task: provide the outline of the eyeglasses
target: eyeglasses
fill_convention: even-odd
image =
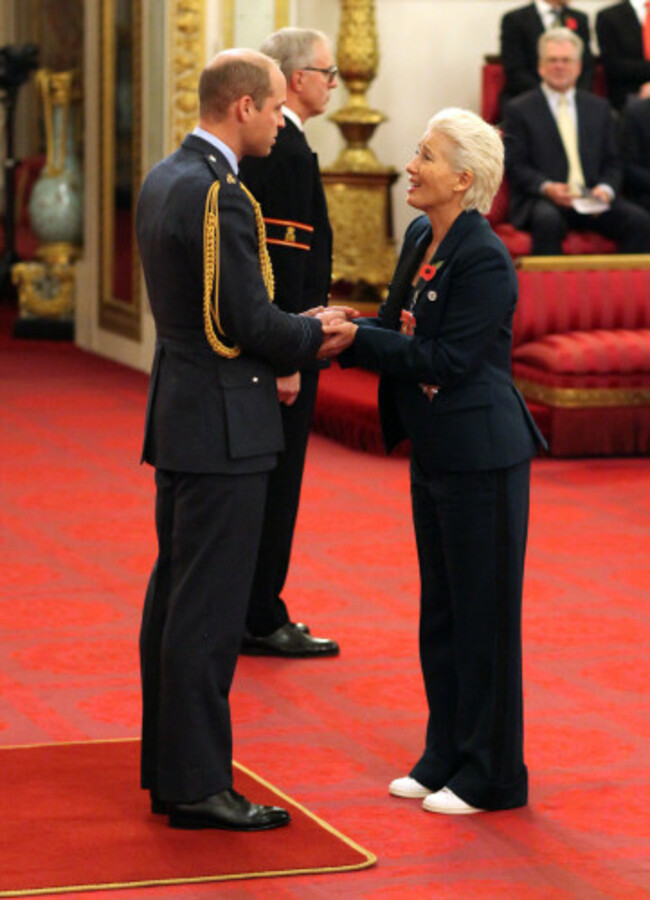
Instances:
[[[329,85],[335,81],[338,74],[338,67],[334,65],[328,68],[309,66],[303,67],[303,70],[308,71],[313,71],[318,72],[326,76]]]

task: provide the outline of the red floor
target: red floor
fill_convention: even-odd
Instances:
[[[390,779],[405,773],[421,749],[425,712],[417,659],[417,572],[409,517],[407,461],[359,453],[316,434],[311,441],[287,600],[295,617],[309,622],[316,633],[340,640],[341,658],[311,661],[241,658],[233,692],[236,758],[380,857],[376,868],[355,873],[89,894],[116,898],[263,897],[284,898],[642,898],[650,894],[650,666],[647,649],[650,632],[650,462],[646,460],[542,460],[534,465],[524,627],[527,759],[531,780],[531,803],[525,810],[452,819],[424,813],[416,802],[393,800],[385,792]],[[3,577],[0,586],[0,742],[4,745],[137,735],[139,714],[137,633],[142,596],[154,551],[152,474],[138,464],[147,377],[62,345],[4,340],[0,347],[3,436],[0,446],[0,541]]]

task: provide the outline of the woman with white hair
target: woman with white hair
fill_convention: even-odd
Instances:
[[[340,359],[342,366],[359,366],[380,372],[379,408],[384,439],[388,453],[404,438],[410,439],[412,507],[421,576],[420,653],[429,712],[424,751],[407,776],[395,779],[388,790],[397,797],[422,798],[425,811],[458,814],[518,807],[527,803],[527,772],[523,756],[521,602],[528,515],[530,462],[543,440],[511,378],[512,319],[517,299],[517,278],[508,253],[481,213],[487,213],[503,175],[503,144],[497,131],[472,112],[446,108],[432,118],[406,170],[409,176],[407,202],[423,214],[409,224],[389,292],[376,318],[340,324],[350,344]]]

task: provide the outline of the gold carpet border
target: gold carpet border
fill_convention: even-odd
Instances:
[[[159,879],[129,882],[104,882],[100,884],[90,884],[68,885],[63,887],[0,891],[0,897],[27,897],[76,892],[111,890],[156,886],[164,886],[218,882],[270,877],[277,877],[312,874],[328,874],[365,869],[377,863],[377,857],[343,834],[270,783],[256,774],[246,767],[234,761],[234,767],[277,795],[314,821],[322,828],[365,857],[361,863],[339,866],[281,870],[213,876],[201,876],[172,879]],[[77,745],[139,742],[133,738],[104,739],[3,746],[0,750],[31,749]]]
[[[548,406],[566,408],[627,407],[634,407],[650,405],[650,388],[567,388],[543,386],[526,379],[515,378],[515,383],[526,399],[541,401]]]

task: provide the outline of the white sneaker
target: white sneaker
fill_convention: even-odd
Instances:
[[[445,814],[459,815],[483,812],[484,810],[474,807],[465,802],[447,787],[443,787],[442,789],[434,793],[428,795],[424,800],[422,806],[426,811]]]
[[[405,798],[423,798],[431,795],[431,790],[422,785],[410,776],[407,776],[395,779],[389,784],[389,793],[394,796]]]

